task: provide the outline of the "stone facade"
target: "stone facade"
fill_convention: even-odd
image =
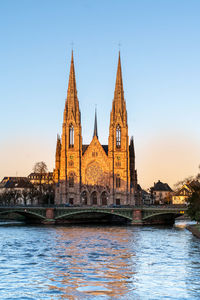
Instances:
[[[120,56],[119,57],[114,96],[110,118],[110,123],[108,145],[101,145],[98,138],[96,111],[95,114],[95,121],[93,139],[89,145],[82,144],[81,122],[79,104],[77,95],[73,55],[73,51],[72,54],[68,88],[63,118],[62,137],[58,136],[57,141],[54,175],[54,180],[56,185],[55,192],[55,203],[59,204],[99,206],[112,205],[134,205],[135,201],[135,195],[137,192],[137,173],[135,169],[135,162],[134,143],[132,137],[129,145],[126,104],[124,97]]]

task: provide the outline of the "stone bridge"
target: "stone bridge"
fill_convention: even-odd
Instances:
[[[187,207],[175,207],[171,206],[165,207],[158,206],[142,207],[118,207],[120,208],[112,207],[58,207],[35,207],[25,206],[21,207],[17,206],[13,207],[7,207],[3,206],[5,207],[0,207],[0,219],[2,215],[6,215],[15,213],[24,216],[26,221],[29,223],[54,224],[74,223],[95,222],[100,222],[105,221],[115,222],[119,224],[125,222],[131,225],[165,224],[173,224],[176,218],[187,213]]]

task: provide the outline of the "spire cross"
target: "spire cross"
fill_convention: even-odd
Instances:
[[[72,51],[74,47],[74,44],[72,40],[71,45]]]
[[[121,50],[121,43],[120,42],[118,43],[119,51]]]

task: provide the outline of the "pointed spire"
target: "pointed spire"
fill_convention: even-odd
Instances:
[[[59,135],[57,135],[57,143],[56,148],[55,163],[55,169],[58,170],[60,169],[60,165],[61,151],[61,140]]]
[[[98,139],[97,123],[97,119],[96,108],[95,109],[95,116],[94,125],[94,129],[93,138],[95,135]]]
[[[127,124],[127,118],[126,105],[124,97],[123,85],[122,74],[121,64],[120,51],[119,52],[118,65],[117,69],[116,82],[115,86],[114,97],[112,105],[111,118],[111,122],[114,122],[120,118],[124,125]]]
[[[76,84],[75,75],[74,62],[73,55],[73,51],[72,49],[71,60],[70,73],[69,77],[68,90],[69,91],[72,93],[73,92],[71,91],[76,92]]]
[[[74,64],[73,51],[72,49],[71,60],[70,71],[69,78],[67,94],[67,98],[65,106],[64,117],[64,122],[68,121],[66,120],[71,120],[73,119],[77,124],[80,123],[80,115],[79,104],[78,100],[76,86],[75,71]]]
[[[135,153],[134,144],[134,140],[133,136],[131,136],[130,143],[130,151],[134,158],[135,158]]]
[[[61,140],[59,134],[57,134],[57,139],[56,152],[56,157],[60,156],[61,146]]]
[[[115,90],[115,96],[119,95],[119,94],[123,95],[123,88],[122,73],[121,66],[120,51],[119,52],[118,64],[117,73],[116,79]]]

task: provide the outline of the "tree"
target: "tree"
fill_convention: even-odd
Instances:
[[[29,192],[29,196],[31,203],[32,206],[34,204],[34,200],[38,199],[39,192],[36,187],[33,186],[30,190]]]
[[[199,172],[196,176],[196,180],[200,180],[200,164],[199,166]]]
[[[199,166],[199,171],[196,176],[189,176],[182,180],[177,182],[177,183],[174,184],[174,186],[175,190],[179,190],[183,185],[188,184],[193,181],[200,181],[200,164]]]
[[[4,205],[9,206],[7,205],[12,205],[12,203],[14,196],[13,192],[10,188],[10,191],[8,188],[7,192],[6,190],[2,196],[3,196]]]
[[[5,193],[6,192],[0,194],[0,204],[1,206],[5,205],[5,194],[4,196]]]
[[[12,194],[13,198],[14,206],[17,204],[18,200],[19,199],[21,194],[20,193],[18,190],[13,189]]]
[[[179,189],[184,185],[190,183],[193,179],[194,181],[194,176],[190,176],[180,181],[178,181],[175,185],[174,183],[174,187],[177,191]]]
[[[200,188],[197,188],[188,199],[188,210],[187,212],[191,219],[196,221],[199,222],[200,222]]]
[[[54,189],[53,185],[48,184],[44,184],[41,192],[37,191],[39,192],[38,196],[38,201],[40,205],[50,205],[54,204]]]
[[[35,163],[34,167],[33,169],[35,173],[37,173],[42,174],[47,172],[48,171],[47,166],[45,162],[42,161],[40,162]]]
[[[23,190],[21,194],[23,199],[23,203],[26,207],[27,203],[27,200],[30,198],[29,195],[30,192],[27,190]]]
[[[35,174],[36,172],[39,177],[39,188],[41,192],[42,184],[42,177],[46,172],[47,174],[48,169],[46,163],[42,161],[40,162],[35,163],[33,170]]]

